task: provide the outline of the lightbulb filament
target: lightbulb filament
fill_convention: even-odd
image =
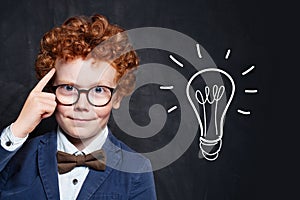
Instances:
[[[215,114],[214,112],[215,118],[214,122],[215,120],[216,135],[220,135],[219,134],[217,123],[217,116],[218,108],[217,110],[218,104],[218,102],[222,97],[225,91],[225,89],[224,85],[221,85],[219,88],[217,85],[213,85],[212,93],[211,91],[209,87],[210,86],[205,86],[204,90],[205,92],[205,98],[200,90],[196,90],[195,95],[195,97],[198,102],[198,103],[202,105],[203,113],[204,126],[204,130],[203,133],[200,134],[205,137],[207,134],[207,127],[206,120],[207,122],[206,115],[206,110],[205,105],[206,103],[213,104],[215,101]],[[211,100],[210,98],[211,96]]]
[[[203,96],[202,92],[200,90],[196,90],[195,95],[195,97],[199,104],[203,105],[204,104],[208,102],[209,104],[213,104],[215,102],[219,101],[222,97],[225,91],[225,87],[223,85],[219,87],[216,85],[213,86],[212,95],[210,95],[210,88],[207,86],[205,86],[205,99]],[[199,98],[198,96],[200,96],[200,100]],[[210,98],[211,96],[211,100]]]

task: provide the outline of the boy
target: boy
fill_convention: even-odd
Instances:
[[[138,60],[134,51],[126,51],[130,46],[125,36],[119,33],[125,31],[118,26],[110,24],[103,15],[95,15],[88,18],[83,16],[73,17],[65,21],[62,26],[57,27],[46,33],[41,41],[41,49],[36,61],[36,69],[37,75],[40,80],[30,93],[16,121],[4,130],[1,135],[0,158],[0,199],[144,199],[156,199],[154,181],[149,160],[136,153],[125,154],[132,151],[124,144],[116,139],[107,128],[107,124],[112,108],[117,109],[123,96],[131,92],[134,84],[134,75],[130,72],[138,66]],[[53,112],[58,123],[58,129],[27,141],[28,136],[43,119],[52,116]],[[126,167],[133,167],[137,170],[126,171]],[[44,87],[53,93],[43,92]]]

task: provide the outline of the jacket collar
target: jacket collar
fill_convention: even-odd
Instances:
[[[59,199],[58,175],[57,162],[56,158],[57,146],[57,136],[56,131],[53,131],[48,134],[44,135],[41,139],[38,149],[38,166],[44,189],[48,199],[51,200],[55,200]]]
[[[78,199],[90,199],[107,178],[111,172],[115,169],[121,168],[119,166],[121,158],[121,150],[119,141],[113,136],[110,130],[109,130],[107,139],[106,140],[102,148],[105,152],[106,156],[106,169],[103,171],[97,171],[90,169],[89,173],[85,181],[82,186],[81,190],[77,198]]]
[[[49,200],[55,200],[59,199],[58,173],[56,156],[57,148],[57,135],[56,131],[52,131],[41,138],[40,143],[38,149],[38,166],[44,189]],[[97,171],[90,169],[89,173],[82,187],[77,199],[89,199],[97,190],[103,183],[112,171],[121,167],[119,166],[121,158],[121,150],[119,141],[113,136],[110,130],[109,130],[107,138],[102,148],[105,151],[107,160],[107,166],[105,171]]]

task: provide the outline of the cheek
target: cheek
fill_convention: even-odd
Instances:
[[[106,106],[104,107],[97,107],[93,109],[93,111],[97,116],[97,117],[101,119],[106,118],[109,116],[112,108],[111,106]]]
[[[68,123],[66,116],[66,112],[67,113],[71,112],[69,110],[70,108],[63,106],[57,105],[55,112],[55,117],[57,122],[60,126],[66,128],[64,127],[69,125],[67,125]]]
[[[55,113],[57,115],[63,115],[63,116],[67,113],[69,113],[71,108],[67,106],[57,105]]]

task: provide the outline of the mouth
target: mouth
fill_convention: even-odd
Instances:
[[[95,120],[96,119],[90,118],[91,119],[87,118],[79,118],[67,117],[71,120],[77,122],[87,122]]]

